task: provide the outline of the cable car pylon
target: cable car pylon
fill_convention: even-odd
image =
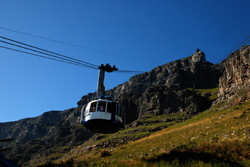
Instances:
[[[120,111],[120,104],[112,101],[110,96],[105,96],[105,89],[104,82],[105,72],[111,72],[119,70],[114,66],[112,67],[108,64],[107,63],[105,67],[103,64],[99,67],[99,73],[97,87],[97,92],[96,90],[97,95],[94,100],[83,106],[81,112],[81,116],[80,123],[85,125],[84,126],[91,131],[99,133],[113,133],[119,131],[120,129],[125,127],[125,121],[126,117],[125,112]]]

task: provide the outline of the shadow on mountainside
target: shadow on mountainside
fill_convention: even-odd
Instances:
[[[194,164],[198,164],[202,165],[209,164],[212,166],[223,166],[238,167],[242,167],[244,166],[239,163],[230,161],[229,159],[226,159],[222,157],[220,158],[215,155],[208,153],[197,153],[185,152],[181,152],[176,150],[174,150],[169,153],[170,154],[164,154],[149,158],[146,157],[141,159],[149,164],[154,164],[158,163],[159,165],[161,164],[173,166],[184,166]]]
[[[195,153],[181,152],[174,150],[168,154],[164,154],[149,158],[145,157],[141,158],[141,160],[147,163],[147,166],[155,166],[153,165],[162,166],[184,166],[199,165],[204,166],[208,165],[215,166],[220,166],[241,167],[245,167],[239,163],[228,160],[223,158],[219,158],[212,154],[208,153]],[[73,158],[70,160],[56,164],[51,162],[47,164],[41,165],[38,167],[75,167],[73,166],[77,164],[76,163]],[[124,162],[120,163],[118,161],[118,164],[112,164],[112,166],[127,166]],[[82,167],[87,166],[89,166],[89,164],[81,162],[79,163],[78,161],[77,167],[78,165]],[[108,164],[101,164],[103,165],[98,164],[101,166],[108,166]]]

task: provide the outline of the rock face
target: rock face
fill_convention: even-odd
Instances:
[[[53,111],[47,112],[38,117],[33,118],[23,119],[19,121],[0,124],[0,130],[1,138],[15,138],[15,143],[12,148],[11,152],[6,152],[5,156],[11,159],[16,162],[20,165],[32,159],[44,157],[54,153],[58,153],[58,151],[50,148],[57,147],[64,147],[64,149],[60,149],[60,151],[65,152],[89,139],[94,133],[89,131],[85,128],[79,124],[79,120],[80,108],[77,107],[63,111]],[[4,147],[3,143],[1,147]]]
[[[55,133],[58,129],[54,127],[66,126],[75,125],[78,120],[79,113],[79,109],[77,108],[73,108],[63,111],[52,111],[46,112],[40,116],[32,118],[23,119],[18,121],[5,123],[0,123],[0,130],[1,138],[13,138],[15,139],[15,143],[20,144],[31,140],[36,138],[40,138],[46,135],[51,133]]]
[[[236,51],[228,56],[229,57],[220,63],[224,66],[225,70],[222,77],[220,78],[219,83],[219,89],[218,96],[217,100],[213,103],[213,105],[217,104],[223,101],[233,104],[239,103],[244,101],[250,99],[250,46],[243,46],[241,49]],[[244,96],[240,95],[244,94]]]
[[[14,147],[11,151],[6,157],[11,158],[13,161],[18,162],[19,165],[23,164],[22,165],[31,160],[34,160],[38,158],[42,158],[54,154],[62,154],[69,151],[76,146],[81,144],[90,138],[94,133],[87,130],[81,126],[71,125],[64,125],[60,126],[55,126],[55,128],[54,133],[51,133],[47,134],[40,138],[36,138],[27,142],[18,145]],[[60,155],[57,157],[52,157],[51,161],[52,160],[59,158],[60,158]]]
[[[159,114],[181,112],[185,114],[193,114],[202,111],[210,106],[209,102],[205,99],[198,96],[195,92],[187,88],[207,88],[216,87],[223,68],[219,65],[214,65],[206,61],[204,53],[198,50],[195,54],[186,58],[179,60],[157,67],[151,71],[141,75],[137,75],[131,78],[129,81],[113,92],[121,92],[120,98],[118,101],[126,107],[122,108],[127,112],[129,116],[133,115],[134,119],[143,116],[144,114],[151,113]],[[133,118],[127,118],[128,122],[133,121]],[[127,109],[126,106],[132,107]],[[137,113],[137,115],[133,114]]]
[[[1,138],[14,138],[16,143],[21,143],[26,142],[35,138],[39,138],[43,136],[53,130],[48,127],[52,127],[54,126],[67,115],[71,113],[73,111],[71,110],[67,110],[63,112],[55,111],[53,111],[47,112],[38,117],[32,118],[23,119],[19,121],[4,123],[0,123],[0,130]]]

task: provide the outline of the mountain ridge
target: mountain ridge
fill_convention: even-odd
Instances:
[[[220,80],[227,68],[225,65],[228,62],[224,61],[220,64],[214,65],[206,60],[204,53],[197,49],[194,54],[185,58],[171,62],[155,68],[148,72],[131,77],[128,81],[112,89],[106,91],[106,93],[111,95],[121,104],[122,108],[127,114],[127,124],[133,123],[126,128],[136,127],[141,124],[140,120],[144,115],[149,114],[160,115],[172,113],[180,113],[183,115],[193,115],[201,112],[211,107],[211,104],[216,105],[215,99],[208,99],[209,95],[200,95],[193,89],[204,88],[213,88],[222,83],[222,79]],[[45,151],[52,147],[65,146],[65,148],[57,158],[61,157],[63,154],[76,146],[85,142],[91,137],[95,137],[94,133],[90,132],[83,127],[77,125],[79,118],[82,105],[86,104],[94,98],[95,93],[90,93],[85,95],[77,102],[78,107],[65,110],[60,112],[56,111],[47,112],[38,117],[25,119],[12,123],[0,124],[0,133],[5,134],[3,138],[15,138],[14,148],[11,152],[6,154],[7,157],[13,157],[20,164],[25,164],[32,159],[45,157],[56,152],[53,150]],[[237,57],[242,56],[241,52],[247,55],[249,54],[249,46],[241,49]],[[24,127],[24,131],[18,133],[18,126]],[[14,129],[8,135],[4,129]],[[245,65],[250,58],[245,56]],[[39,120],[44,120],[43,124],[38,124]],[[21,151],[25,155],[18,155]],[[14,127],[10,127],[15,123],[17,123]],[[249,99],[248,95],[245,99]],[[100,138],[97,134],[96,138]],[[31,147],[30,150],[26,148]],[[249,71],[246,75],[249,75]],[[161,128],[156,130],[161,130]]]

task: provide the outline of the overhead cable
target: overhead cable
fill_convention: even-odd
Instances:
[[[44,58],[57,61],[66,63],[79,66],[90,68],[90,67],[85,66],[87,65],[71,62],[62,60],[53,58],[40,55],[24,51],[23,51],[16,49],[11,48],[3,46],[0,46],[2,48],[18,52],[27,54],[35,56]],[[96,69],[98,69],[97,67]]]
[[[67,58],[65,59],[70,59],[69,62],[70,60],[83,63],[89,66],[94,66],[92,67],[98,68],[98,66],[87,62],[83,61],[73,58],[60,54],[54,52],[39,48],[40,47],[37,47],[21,42],[14,40],[4,37],[0,36],[0,38],[2,38],[6,40],[14,42],[20,44],[36,49],[47,52],[53,54],[54,54],[62,57],[64,57],[59,59]],[[45,54],[47,53],[43,53],[39,51],[38,51],[28,48],[26,48],[21,46],[17,46],[18,45],[13,44],[3,41],[0,40],[0,42],[2,42],[7,43],[11,45],[15,45],[15,46],[24,48],[30,50],[44,54]],[[59,57],[56,56],[52,56],[57,58]],[[53,55],[48,55],[51,56]]]
[[[135,71],[121,70],[117,70],[119,71],[115,71],[113,72],[124,73],[131,73],[129,74],[133,73],[136,74],[141,73],[145,73],[145,71]]]
[[[69,43],[56,40],[52,39],[39,36],[26,33],[14,30],[8,29],[9,28],[0,27],[0,29],[2,29],[10,31],[21,34],[34,37],[46,40],[55,42],[63,44],[72,46],[76,47],[90,50],[98,52],[107,54],[111,55],[118,56],[126,58],[134,59],[135,60],[142,61],[150,63],[152,63],[152,61],[149,61],[135,58],[135,57],[124,56],[124,55],[108,52],[100,50],[87,47],[82,46]]]
[[[250,36],[248,37],[239,44],[219,60],[217,61],[217,63],[221,61],[224,59],[230,54],[235,51],[236,49],[239,48],[239,46],[241,46],[242,44],[244,45],[244,44],[247,44],[249,41],[247,41],[250,38]],[[246,40],[247,42],[245,42]],[[245,42],[245,43],[244,42]],[[244,43],[244,44],[243,44]]]
[[[0,42],[11,45],[22,48],[23,49],[29,50],[32,51],[43,54],[49,56],[54,57],[54,59],[57,58],[57,59],[61,59],[63,61],[67,61],[75,64],[84,65],[85,67],[97,69],[97,67],[93,67],[86,64],[75,61],[72,61],[72,60],[57,56],[43,52],[36,50],[25,47],[15,44],[10,43],[5,41],[0,40]]]
[[[41,54],[46,55],[46,56],[39,55],[37,54],[24,51],[7,47],[4,46],[0,46],[2,48],[18,52],[40,57],[45,58],[52,60],[56,60],[57,61],[80,66],[94,69],[98,70],[99,68],[99,66],[94,64],[83,61],[60,54],[50,51],[31,45],[21,42],[15,40],[0,36],[0,38],[13,42],[15,43],[11,43],[6,41],[0,40],[0,42],[17,47],[34,52]],[[119,70],[115,72],[126,73],[144,73],[141,71],[135,71],[123,70]],[[25,46],[22,46],[23,45]],[[47,57],[48,56],[50,57]]]

